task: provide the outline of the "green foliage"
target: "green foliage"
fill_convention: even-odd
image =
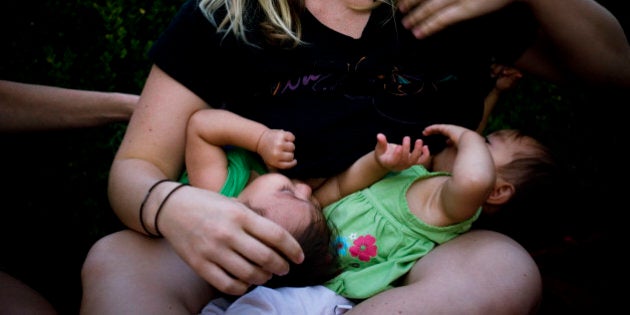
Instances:
[[[5,179],[12,181],[9,188],[2,190],[4,219],[0,220],[0,246],[3,250],[0,268],[13,274],[40,292],[56,306],[61,314],[77,314],[81,291],[79,279],[81,265],[90,246],[99,238],[122,227],[109,205],[107,194],[107,179],[112,160],[127,124],[117,123],[101,127],[51,132],[0,135],[0,144],[4,150],[0,161]],[[0,34],[3,40],[0,62],[0,79],[89,90],[116,91],[139,94],[151,65],[147,52],[174,15],[183,0],[78,0],[74,1],[48,0],[23,1],[3,0],[0,4]],[[63,290],[58,290],[59,284],[73,284]]]
[[[183,0],[165,0],[147,1],[141,0],[55,1],[49,0],[35,8],[25,2],[10,1],[2,4],[3,28],[10,46],[4,59],[0,65],[0,73],[4,79],[89,89],[120,91],[139,93],[151,65],[146,55],[154,41],[168,24]]]

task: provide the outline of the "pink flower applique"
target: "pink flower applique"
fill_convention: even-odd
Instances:
[[[366,235],[364,236],[360,236],[353,242],[353,246],[349,249],[350,253],[353,257],[358,257],[358,259],[367,263],[372,257],[376,256],[377,252],[376,239],[371,235]]]

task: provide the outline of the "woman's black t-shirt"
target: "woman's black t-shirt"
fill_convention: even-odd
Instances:
[[[491,62],[511,63],[521,54],[533,38],[533,20],[523,8],[515,6],[497,13],[450,27],[426,39],[418,40],[399,23],[400,16],[391,19],[391,8],[383,4],[373,11],[361,38],[354,39],[327,28],[306,10],[300,16],[305,44],[293,49],[267,46],[254,27],[249,38],[258,48],[238,41],[230,34],[218,34],[199,9],[196,0],[189,0],[184,4],[175,18],[153,47],[149,55],[158,67],[203,99],[212,107],[227,109],[245,117],[261,122],[271,128],[288,130],[295,134],[297,167],[284,171],[288,176],[298,178],[327,177],[342,171],[375,146],[377,133],[383,132],[390,142],[400,142],[405,135],[422,139],[422,129],[432,123],[452,123],[476,129],[483,112],[483,100],[494,84],[489,75]],[[426,140],[434,154],[445,142],[440,137]]]

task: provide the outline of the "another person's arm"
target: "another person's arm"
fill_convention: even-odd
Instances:
[[[103,125],[108,123],[129,120],[140,96],[131,94],[73,89],[0,80],[0,131],[9,133],[68,129]],[[35,290],[8,274],[0,271],[0,303],[7,314],[20,313],[57,314],[53,306]]]
[[[187,125],[192,113],[207,107],[206,103],[154,65],[149,75],[137,108],[129,124],[124,138],[112,164],[109,183],[109,198],[114,211],[125,225],[144,234],[139,218],[140,207],[146,197],[143,219],[149,231],[157,234],[155,223],[159,223],[159,230],[181,258],[199,275],[220,291],[230,294],[243,294],[251,284],[263,284],[274,274],[285,274],[289,267],[285,257],[297,263],[303,261],[303,253],[297,241],[279,225],[249,210],[245,206],[215,192],[190,186],[179,189],[165,202],[165,198],[179,185],[176,181],[183,168]],[[157,182],[166,178],[174,181],[160,184],[148,195],[149,188]],[[163,206],[158,218],[156,218],[159,206]]]
[[[495,86],[486,97],[484,100],[484,112],[480,123],[476,131],[480,134],[482,134],[486,127],[490,116],[495,106],[498,102],[501,94],[505,91],[511,89],[515,86],[522,76],[522,74],[518,69],[511,67],[497,64],[493,64],[491,71],[491,76],[496,77],[496,81]]]
[[[581,81],[600,86],[609,86],[621,88],[630,88],[630,44],[619,22],[609,11],[593,0],[568,0],[560,1],[538,0],[518,0],[529,7],[537,20],[540,27],[538,41],[519,58],[515,64],[519,70],[558,82],[577,78]],[[406,15],[402,23],[419,38],[427,37],[455,23],[493,12],[517,0],[459,0],[450,1],[428,0],[418,2],[413,0],[399,0],[399,7]]]
[[[73,89],[0,80],[0,132],[35,131],[97,126],[109,123],[129,120],[139,99],[138,95],[114,92],[107,92]]]

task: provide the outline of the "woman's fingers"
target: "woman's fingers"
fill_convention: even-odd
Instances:
[[[240,231],[234,231],[220,243],[224,246],[219,246],[215,241],[213,247],[208,249],[199,267],[195,268],[201,276],[222,292],[229,294],[243,294],[251,284],[259,285],[263,284],[271,278],[273,274],[283,275],[289,272],[289,264],[282,256],[286,256],[296,263],[303,262],[303,254],[300,246],[290,233],[278,225],[252,212],[248,214]]]
[[[252,212],[247,218],[248,222],[245,226],[245,230],[251,237],[250,242],[244,243],[243,247],[239,249],[250,254],[248,258],[253,262],[261,266],[266,270],[276,274],[282,275],[288,273],[288,264],[283,257],[287,258],[295,263],[301,263],[304,259],[304,254],[300,245],[290,233],[279,225],[274,222]]]
[[[465,20],[481,16],[501,8],[514,0],[399,0],[399,8],[405,15],[401,23],[413,33],[415,37],[420,38],[426,37],[444,29],[449,26]]]
[[[269,280],[273,274],[283,275],[289,272],[289,264],[286,259],[290,259],[296,263],[302,263],[304,255],[299,244],[287,230],[248,208],[242,203],[203,190],[203,194],[190,194],[185,200],[181,195],[176,197],[195,204],[184,216],[172,216],[168,223],[189,227],[181,233],[168,233],[169,241],[178,254],[201,276],[218,290],[231,294],[243,294],[251,284],[262,284]],[[176,211],[168,211],[163,214],[167,216],[180,213]],[[215,198],[205,198],[212,194]],[[165,231],[170,232],[168,224]],[[191,188],[190,193],[196,191]]]
[[[250,284],[232,276],[228,275],[228,273],[218,265],[210,261],[205,261],[202,267],[196,269],[199,275],[207,281],[216,289],[224,293],[232,295],[240,295],[245,293],[250,286]]]

